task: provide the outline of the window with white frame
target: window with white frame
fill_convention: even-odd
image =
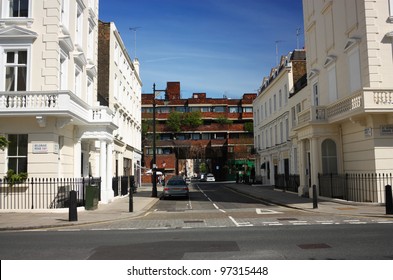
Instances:
[[[275,93],[273,97],[273,102],[274,112],[276,112],[277,108],[277,97]]]
[[[284,88],[284,104],[285,106],[288,102],[288,93],[289,95],[288,91],[288,87],[285,83]]]
[[[94,101],[94,90],[93,86],[94,84],[92,78],[88,77],[87,84],[87,103],[92,106]]]
[[[28,144],[28,134],[9,134],[8,137],[9,144],[7,149],[8,163],[8,170],[11,169],[17,174],[24,172],[25,174],[27,171],[27,166]]]
[[[76,18],[76,42],[81,46],[83,46],[83,7],[82,7],[78,4],[77,3],[76,13],[77,17]]]
[[[4,57],[4,71],[5,75],[4,80],[5,81],[4,85],[5,91],[27,91],[27,71],[28,53],[27,49],[22,49],[18,50],[12,49],[14,50],[5,50]]]
[[[62,90],[67,90],[68,88],[68,56],[65,52],[61,51],[60,54],[60,79],[59,83],[61,91]]]
[[[388,3],[389,1],[388,5],[389,3],[389,21],[392,22],[393,20],[393,0],[389,0]]]
[[[3,3],[2,2],[3,17],[8,18],[28,18],[30,15],[30,10],[31,0],[10,0],[6,1],[2,1]]]
[[[330,103],[334,102],[335,101],[338,99],[337,86],[336,72],[336,68],[335,64],[333,64],[327,69],[328,75],[328,85],[329,99]]]
[[[88,51],[87,49],[88,55],[88,59],[94,60],[94,26],[91,24],[89,24],[88,42]]]
[[[361,88],[361,79],[360,64],[360,60],[359,49],[356,45],[350,52],[349,50],[348,57],[349,63],[350,89],[351,93],[355,92]]]
[[[69,0],[62,0],[61,7],[61,21],[62,25],[68,29],[69,29]]]
[[[287,117],[285,120],[285,136],[284,141],[288,140],[289,138],[289,121]]]
[[[313,104],[311,105],[315,106],[319,106],[319,98],[318,87],[318,83],[314,83],[313,86],[312,90],[313,92]]]
[[[75,89],[74,87],[75,92],[73,93],[79,97],[83,96],[82,95],[82,71],[77,65],[75,68]]]
[[[283,143],[284,141],[284,135],[283,122],[280,122],[280,143]]]

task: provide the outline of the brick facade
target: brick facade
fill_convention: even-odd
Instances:
[[[237,171],[244,170],[249,173],[254,165],[253,144],[253,131],[246,131],[253,128],[252,102],[258,95],[251,93],[244,94],[241,99],[216,98],[208,98],[206,93],[195,93],[189,98],[180,98],[180,82],[168,82],[164,99],[155,99],[156,109],[156,163],[158,169],[165,169],[166,177],[181,174],[189,177],[202,173],[213,173],[218,180],[235,179]],[[144,165],[147,170],[152,167],[152,140],[153,128],[152,124],[153,114],[153,94],[142,94],[142,118],[144,122],[146,133],[144,137]],[[177,132],[172,131],[167,124],[167,120],[174,111],[180,112],[183,116],[191,112],[198,112],[203,123],[195,127],[182,126],[181,131]],[[151,183],[151,175],[145,175],[142,182]]]

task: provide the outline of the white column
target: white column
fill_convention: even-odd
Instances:
[[[81,158],[81,139],[78,139],[74,145],[74,176],[75,178],[79,178],[81,175],[81,165],[82,167]]]
[[[317,194],[318,192],[318,182],[319,162],[319,150],[318,139],[316,138],[312,138],[311,141],[310,151],[311,153],[311,169],[310,173],[311,179],[311,184],[310,188],[315,184],[317,187]],[[313,195],[312,189],[311,188],[310,190],[310,196],[312,199]]]
[[[306,161],[305,140],[300,140],[298,145],[299,149],[298,150],[299,166],[298,170],[299,170],[300,181],[300,185],[298,189],[298,195],[301,196],[304,192],[305,187],[306,189],[307,184],[306,179],[307,181],[306,170],[307,166]]]
[[[107,188],[108,190],[107,181],[107,150],[106,141],[102,140],[100,142],[100,167],[101,187],[101,202],[104,203],[108,203],[108,199],[107,192],[108,194]]]
[[[107,185],[107,194],[108,202],[111,201],[114,197],[114,193],[111,186],[112,186],[113,167],[113,143],[109,143],[107,147],[107,165],[106,169]]]

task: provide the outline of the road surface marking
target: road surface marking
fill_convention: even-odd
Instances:
[[[228,216],[229,218],[236,226],[237,227],[253,226],[254,225],[249,222],[244,222],[240,223],[235,220],[232,216]]]
[[[257,208],[256,211],[257,214],[282,214],[282,212],[275,211],[270,209],[265,209]]]

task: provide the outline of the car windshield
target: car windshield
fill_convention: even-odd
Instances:
[[[185,185],[185,181],[183,180],[170,180],[169,182],[168,180],[168,185],[175,185],[173,186],[180,185]]]

